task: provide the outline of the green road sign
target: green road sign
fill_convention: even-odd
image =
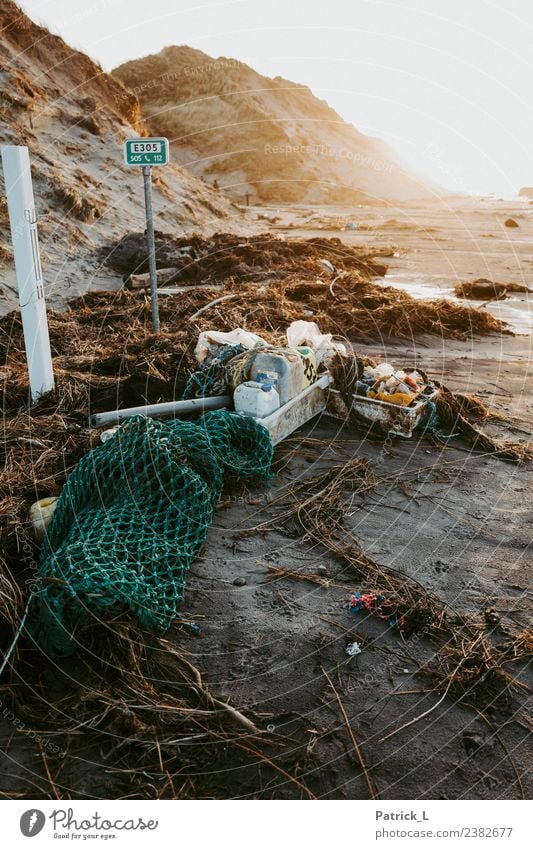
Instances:
[[[169,148],[168,139],[164,138],[139,138],[137,139],[127,139],[124,143],[124,161],[129,166],[160,166],[168,164],[169,160]]]

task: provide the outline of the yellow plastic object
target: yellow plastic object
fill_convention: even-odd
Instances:
[[[57,497],[47,497],[35,502],[30,508],[29,513],[29,517],[36,539],[40,542],[44,537],[47,529],[51,522],[52,518],[57,502]]]
[[[303,374],[302,389],[303,389],[310,385],[315,383],[317,379],[317,373],[316,354],[311,348],[301,346],[296,349],[302,359],[303,365]]]
[[[413,401],[415,396],[405,393],[398,392],[396,393],[375,392],[371,390],[368,392],[367,397],[377,400],[401,406],[408,406]]]

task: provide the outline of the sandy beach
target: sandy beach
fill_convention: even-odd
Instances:
[[[503,704],[481,693],[474,709],[432,687],[426,671],[436,659],[435,646],[421,634],[405,639],[378,618],[348,611],[347,599],[363,585],[352,568],[312,540],[305,541],[272,524],[277,499],[287,498],[291,488],[355,457],[367,459],[378,482],[369,494],[352,495],[345,523],[346,545],[354,544],[384,567],[417,583],[437,597],[450,617],[466,617],[486,630],[489,642],[508,646],[528,627],[527,598],[533,512],[529,496],[533,482],[531,463],[520,467],[472,450],[449,435],[384,440],[322,414],[276,449],[275,478],[270,487],[227,496],[215,517],[204,548],[189,573],[183,614],[196,628],[175,627],[168,642],[202,672],[203,682],[217,697],[254,716],[274,753],[292,764],[289,777],[242,760],[238,748],[181,744],[179,754],[183,777],[199,798],[306,798],[295,777],[317,798],[368,799],[368,780],[352,749],[338,699],[347,715],[380,799],[517,799],[527,793],[527,690]],[[260,208],[253,213],[280,219],[272,229],[286,238],[336,237],[369,250],[394,246],[382,285],[393,283],[419,297],[449,296],[454,282],[479,276],[506,281],[529,281],[533,251],[527,238],[533,227],[533,213],[523,204],[461,202],[452,209],[413,207],[318,210]],[[485,428],[492,436],[525,445],[532,439],[531,337],[524,333],[531,316],[526,295],[487,307],[522,333],[458,340],[426,335],[411,339],[382,338],[362,344],[354,331],[350,339],[359,352],[402,366],[418,365],[455,392],[476,393],[486,405],[513,419],[490,422]],[[141,777],[109,767],[105,735],[118,734],[124,763],[135,753],[140,731],[126,715],[100,736],[81,733],[66,736],[69,757],[63,761],[54,785],[83,799],[143,793]],[[4,792],[28,794],[28,768],[37,793],[47,793],[47,778],[32,739],[12,734],[9,722],[3,722],[2,736],[12,768],[3,777]],[[68,662],[42,679],[58,694],[67,694],[75,666]],[[357,222],[356,231],[317,227],[317,217]],[[526,687],[527,666],[519,661],[511,669],[520,686]],[[521,226],[508,232],[502,222],[512,214]],[[352,658],[345,649],[356,641],[362,651]],[[495,611],[496,625],[486,626],[487,611]]]

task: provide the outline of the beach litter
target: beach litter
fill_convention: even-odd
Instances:
[[[42,541],[52,520],[55,509],[57,505],[57,498],[52,496],[41,499],[30,506],[28,517],[32,527],[35,537],[38,542]]]
[[[386,598],[383,594],[375,592],[358,592],[353,595],[348,603],[348,609],[353,613],[367,612],[387,622],[388,626],[397,628],[401,631],[405,630],[407,622],[406,616],[399,613],[399,606],[397,602]]]
[[[328,365],[335,389],[330,392],[329,410],[335,415],[348,417],[356,425],[371,424],[386,432],[409,437],[416,431],[441,442],[456,438],[466,442],[472,449],[515,463],[520,463],[533,458],[533,452],[524,444],[494,438],[483,432],[478,426],[491,419],[506,419],[505,414],[492,412],[476,396],[454,393],[436,379],[431,380],[422,368],[397,370],[389,363],[378,364],[368,357],[361,357],[354,351],[344,356],[337,354]]]

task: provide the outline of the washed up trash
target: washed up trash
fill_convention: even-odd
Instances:
[[[289,347],[297,348],[302,346],[306,346],[313,350],[315,354],[317,369],[323,368],[327,368],[327,361],[336,353],[346,356],[346,347],[343,343],[333,340],[332,334],[322,334],[317,324],[314,322],[298,320],[291,323],[287,329],[286,336]]]
[[[119,429],[120,425],[117,425],[113,427],[105,430],[100,434],[100,440],[102,444],[113,438],[116,434]]]
[[[241,384],[251,381],[270,385],[278,392],[280,405],[284,405],[317,380],[317,358],[313,347],[301,344],[297,346],[271,346],[258,336],[238,328],[228,333],[213,331],[200,333],[195,352],[200,368],[190,376],[183,394],[184,399],[224,395],[235,390]]]
[[[334,355],[328,364],[328,370],[333,380],[334,387],[330,392],[328,400],[328,412],[343,419],[351,415],[357,421],[409,439],[417,428],[435,425],[433,415],[440,390],[428,380],[424,374],[410,368],[398,369],[388,361],[378,364],[352,353],[346,356]]]
[[[198,370],[192,373],[185,387],[182,398],[185,400],[195,398],[202,398],[224,395],[249,378],[250,351],[240,344],[221,346],[215,356],[206,357]]]
[[[347,607],[353,613],[368,613],[386,622],[389,627],[398,631],[405,639],[416,633],[423,633],[426,628],[433,620],[434,612],[429,604],[424,604],[419,598],[416,602],[407,586],[404,594],[389,593],[385,594],[377,591],[358,591],[354,593],[348,602]]]
[[[362,376],[355,382],[355,394],[403,407],[411,406],[423,395],[429,395],[435,392],[436,388],[426,380],[414,369],[406,370],[396,370],[390,363],[382,363],[377,366],[365,366]]]
[[[368,374],[369,372],[376,380],[378,379],[387,378],[393,375],[395,370],[393,366],[386,362],[373,367],[368,366],[366,370]]]
[[[357,229],[358,225],[354,222],[348,222],[346,226],[346,229],[352,231]]]
[[[336,270],[332,263],[329,260],[325,259],[321,259],[320,258],[319,263],[321,265],[331,273],[334,274]]]
[[[256,381],[274,386],[278,393],[281,407],[300,393],[308,386],[317,381],[317,370],[315,353],[310,348],[298,347],[279,348],[270,347],[254,350],[250,356],[250,379]]]
[[[351,657],[357,656],[362,653],[361,645],[357,642],[354,642],[347,645],[345,649],[346,654]]]
[[[220,499],[225,474],[240,479],[269,479],[273,450],[269,432],[251,417],[242,417],[223,411],[209,412],[196,422],[179,420],[163,421],[139,416],[123,425],[118,436],[85,455],[69,476],[56,505],[54,516],[41,550],[39,571],[35,589],[39,617],[34,629],[35,640],[51,656],[71,655],[85,626],[105,620],[129,610],[143,626],[162,634],[175,618],[177,605],[183,598],[187,569],[206,539],[215,508]]]
[[[201,365],[206,360],[209,362],[215,359],[219,356],[221,348],[229,346],[235,346],[239,345],[248,350],[258,346],[268,344],[259,336],[241,328],[237,328],[229,332],[215,331],[204,331],[200,333],[194,354],[197,360]]]
[[[32,504],[29,511],[29,518],[35,537],[38,541],[42,541],[51,522],[58,501],[57,497],[46,497]]]
[[[404,617],[397,617],[397,605],[388,601],[384,595],[374,592],[356,592],[351,598],[348,605],[349,610],[354,613],[367,612],[384,620],[392,627],[397,627],[402,631],[405,624]]]
[[[378,365],[366,357],[361,357],[354,351],[346,356],[335,356],[328,367],[334,386],[329,393],[328,412],[339,417],[353,416],[354,420],[376,425],[390,433],[410,438],[415,431],[441,441],[458,437],[477,451],[495,456],[514,463],[520,463],[533,458],[533,452],[526,444],[496,439],[483,432],[477,424],[482,424],[489,419],[491,411],[475,396],[453,392],[438,381],[431,381],[422,370],[404,369],[402,373],[395,372],[391,363]],[[391,398],[371,396],[376,390],[376,369],[381,378],[403,380],[410,386],[410,379],[417,385],[419,392],[406,407],[384,402]],[[378,386],[377,391],[383,391],[383,387]]]
[[[319,329],[317,323],[302,320],[292,321],[286,332],[287,344],[291,347],[296,347],[305,345],[317,350],[330,347],[333,339],[332,334],[322,334]]]
[[[271,383],[254,381],[247,381],[236,387],[233,398],[234,402],[235,411],[244,415],[252,416],[258,418],[264,418],[279,409],[280,405],[280,398],[278,392]]]

